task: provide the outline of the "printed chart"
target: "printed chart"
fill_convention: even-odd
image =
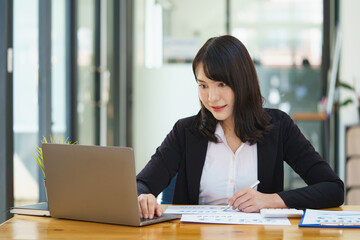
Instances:
[[[290,225],[289,219],[285,218],[263,218],[260,214],[256,213],[243,213],[240,212],[236,213],[232,213],[214,214],[192,215],[182,215],[181,221],[184,222],[207,223],[220,224],[235,224],[258,225]]]
[[[182,214],[181,222],[186,222],[203,223],[222,224],[236,224],[259,225],[290,225],[290,221],[286,218],[264,218],[258,213],[244,213],[240,211],[236,210],[228,210],[224,211],[228,206],[212,205],[183,205],[181,206],[170,206],[166,209],[165,213]]]
[[[166,209],[165,213],[174,214],[212,214],[228,212],[241,212],[238,210],[231,210],[233,209],[225,210],[228,207],[224,205],[180,205],[178,206],[170,206]]]

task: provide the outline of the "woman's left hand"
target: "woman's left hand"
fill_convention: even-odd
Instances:
[[[247,213],[252,212],[259,212],[263,208],[287,208],[287,207],[281,197],[277,193],[271,194],[265,194],[258,191],[252,188],[245,188],[234,193],[234,194],[230,199],[229,197],[228,203],[234,210],[237,209]]]

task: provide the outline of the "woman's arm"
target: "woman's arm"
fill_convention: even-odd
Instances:
[[[298,208],[302,209],[307,208],[320,208],[335,207],[341,205],[344,199],[344,187],[343,183],[327,163],[321,157],[315,150],[308,140],[302,134],[299,129],[289,116],[282,112],[275,110],[271,113],[275,125],[272,135],[277,142],[271,151],[276,151],[276,166],[280,168],[284,160],[304,179],[308,186],[292,190],[283,191],[275,193],[270,191],[266,193],[262,193],[250,188],[242,189],[235,193],[229,200],[229,204],[235,209],[240,209],[246,212],[257,212],[262,208]],[[279,172],[269,174],[280,174]]]
[[[336,207],[342,204],[344,200],[344,185],[341,180],[331,168],[327,162],[323,160],[321,156],[316,151],[309,141],[307,140],[293,121],[288,115],[283,114],[283,118],[281,121],[280,133],[283,139],[283,149],[285,161],[293,168],[295,172],[299,174],[308,186],[302,188],[280,192],[278,193],[288,207],[293,208],[321,208]]]
[[[150,193],[156,196],[164,190],[167,187],[171,180],[176,174],[178,170],[181,160],[183,149],[182,151],[181,135],[183,131],[183,127],[181,125],[181,121],[178,121],[159,147],[157,148],[155,153],[150,160],[142,170],[137,176],[138,194],[145,193]]]
[[[151,158],[151,159],[141,172],[137,176],[138,199],[140,214],[141,217],[148,218],[152,218],[155,214],[161,217],[162,211],[161,207],[156,200],[156,196],[168,186],[171,180],[177,173],[182,158],[183,148],[183,142],[184,126],[182,125],[183,121],[179,120],[175,125],[170,133],[166,137],[162,144],[157,149],[155,153]]]

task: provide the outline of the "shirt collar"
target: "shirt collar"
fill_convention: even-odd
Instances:
[[[219,142],[226,142],[225,135],[222,127],[220,123],[218,122],[216,126],[216,128],[214,134],[217,138]]]
[[[216,128],[214,134],[217,139],[218,139],[219,143],[226,143],[227,145],[227,141],[222,127],[220,123],[218,122],[216,126]],[[250,142],[243,142],[241,146],[245,145],[252,146],[248,143]]]

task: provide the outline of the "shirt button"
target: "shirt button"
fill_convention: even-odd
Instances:
[[[233,184],[234,183],[234,179],[230,179],[230,183]]]
[[[234,157],[233,155],[232,160],[235,160],[235,156]]]

